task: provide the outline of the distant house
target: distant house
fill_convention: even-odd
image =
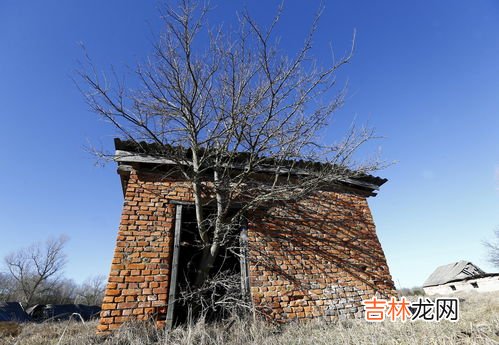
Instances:
[[[499,291],[499,273],[487,273],[472,263],[468,261],[461,260],[456,262],[438,267],[426,280],[423,285],[423,289],[427,295],[434,295],[438,294],[442,295],[459,292],[470,291],[482,292]]]

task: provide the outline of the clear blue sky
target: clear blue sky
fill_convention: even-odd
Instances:
[[[317,56],[326,59],[330,42],[338,55],[347,49],[353,29],[357,29],[357,47],[354,59],[339,75],[340,81],[350,80],[348,103],[338,114],[338,124],[347,123],[355,116],[359,123],[369,121],[385,139],[375,142],[371,149],[380,148],[384,159],[398,163],[378,173],[390,180],[370,202],[381,241],[397,286],[419,286],[436,266],[461,259],[469,260],[490,271],[481,241],[491,236],[499,220],[499,3],[495,1],[358,1],[326,1],[326,9],[315,40]],[[83,149],[89,143],[111,149],[115,131],[90,112],[71,79],[82,55],[78,42],[84,42],[95,63],[103,69],[113,65],[119,70],[142,59],[148,54],[160,28],[157,1],[35,1],[25,2],[5,0],[0,2],[0,232],[0,257],[31,242],[63,233],[69,234],[67,275],[78,282],[93,274],[107,274],[113,252],[122,203],[121,186],[113,164],[97,168],[94,158]],[[284,49],[291,51],[301,41],[319,1],[287,1],[279,31]],[[231,23],[236,10],[244,8],[246,2],[213,0],[212,23]],[[247,2],[246,6],[258,21],[267,22],[277,6],[277,1]]]

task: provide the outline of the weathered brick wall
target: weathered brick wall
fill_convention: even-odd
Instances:
[[[337,318],[358,317],[362,315],[361,299],[371,298],[375,293],[383,296],[394,294],[394,287],[381,246],[376,235],[375,228],[366,198],[348,194],[329,192],[322,192],[305,202],[271,209],[267,214],[259,216],[249,227],[250,271],[250,281],[252,297],[258,311],[275,320],[280,321],[321,317],[328,320]]]
[[[349,194],[330,192],[323,192],[306,202],[296,203],[286,207],[275,207],[264,213],[250,215],[249,242],[250,281],[252,298],[258,311],[271,318],[280,321],[318,317],[331,318],[360,315],[360,301],[376,293],[389,294],[393,292],[393,286],[384,255],[376,235],[373,221],[365,198]],[[159,312],[164,313],[168,304],[168,295],[175,211],[173,200],[193,202],[192,191],[185,182],[164,179],[159,175],[132,172],[128,179],[123,210],[114,255],[98,328],[102,332],[116,329],[125,321],[134,319],[145,320]]]
[[[191,200],[191,194],[182,182],[163,181],[151,175],[138,174],[133,170],[129,178],[125,194],[125,198],[119,230],[112,264],[103,302],[100,323],[97,330],[104,332],[118,328],[124,322],[131,319],[146,320],[156,313],[164,313],[167,304],[171,259],[171,250],[173,237],[175,206],[168,203],[171,199],[182,200]]]

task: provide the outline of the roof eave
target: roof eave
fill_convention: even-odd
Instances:
[[[118,147],[122,147],[121,144],[116,148],[114,159],[119,165],[138,164],[145,164],[169,166],[178,164],[178,163],[170,159],[160,156],[156,156],[148,154],[134,152],[118,149]],[[339,178],[338,182],[368,190],[370,196],[376,196],[375,191],[379,190],[381,185],[382,185],[388,181],[386,178],[382,178],[369,175],[364,176],[366,177],[354,178]],[[303,169],[291,169],[283,167],[282,170],[282,174],[287,174],[291,172],[293,175],[300,176],[305,176],[311,173]],[[267,167],[263,166],[258,169],[258,172],[264,173],[268,172],[271,173],[275,173],[275,167]],[[234,166],[235,169],[243,169],[243,166]],[[181,164],[190,165],[189,161]]]

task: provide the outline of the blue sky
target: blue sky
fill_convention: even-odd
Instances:
[[[499,4],[495,1],[357,1],[328,1],[315,41],[316,55],[327,62],[331,43],[337,56],[347,50],[354,28],[358,31],[354,60],[337,76],[341,82],[349,81],[348,99],[333,125],[349,123],[354,117],[358,123],[369,122],[384,139],[373,142],[368,151],[381,150],[383,159],[398,162],[377,174],[389,179],[376,198],[369,199],[377,228],[395,283],[406,287],[420,285],[436,266],[461,259],[470,260],[489,271],[494,270],[486,261],[486,252],[480,241],[491,237],[499,222]],[[89,111],[72,79],[83,54],[78,42],[83,42],[97,66],[106,69],[113,64],[120,72],[146,57],[161,28],[157,1],[63,1],[26,2],[3,0],[0,4],[0,233],[0,257],[29,243],[63,233],[69,235],[67,275],[79,282],[91,275],[108,273],[122,205],[121,185],[114,165],[96,166],[94,157],[84,150],[88,143],[110,149],[115,131]],[[300,44],[319,1],[287,1],[279,30],[283,49],[291,53]],[[257,20],[267,24],[277,5],[277,1],[246,2],[213,0],[212,22],[230,24],[237,11],[247,7]],[[337,132],[333,126],[327,135]]]

